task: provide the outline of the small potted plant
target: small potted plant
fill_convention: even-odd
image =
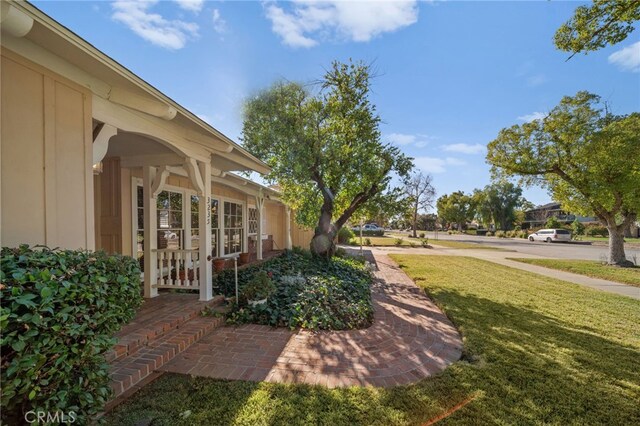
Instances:
[[[222,272],[224,269],[226,263],[226,259],[224,258],[215,258],[213,261],[213,265],[216,272]]]
[[[276,289],[270,277],[264,270],[255,275],[251,281],[242,289],[242,295],[247,299],[249,306],[255,306],[266,303],[268,298]]]
[[[250,254],[247,252],[243,252],[239,254],[239,263],[242,265],[248,264],[249,262]]]

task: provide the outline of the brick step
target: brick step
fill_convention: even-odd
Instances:
[[[171,360],[205,335],[224,324],[224,317],[203,317],[199,316],[186,322],[180,327],[166,333],[160,337],[154,339],[145,346],[141,347],[132,354],[122,358],[110,364],[111,386],[114,392],[114,398],[116,398],[142,381],[158,369]]]
[[[152,342],[179,328],[187,322],[199,316],[201,311],[206,308],[215,308],[224,304],[224,296],[217,296],[208,302],[197,302],[187,308],[180,306],[175,309],[166,309],[171,307],[169,303],[157,306],[153,305],[149,307],[143,305],[135,319],[115,335],[118,341],[106,355],[107,362],[112,363],[135,353]]]

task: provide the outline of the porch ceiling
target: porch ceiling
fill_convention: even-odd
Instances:
[[[123,132],[119,132],[116,136],[112,137],[109,142],[109,147],[106,157],[120,157],[124,158],[134,156],[146,155],[167,154],[174,153],[174,151],[161,143],[148,137],[140,135]]]

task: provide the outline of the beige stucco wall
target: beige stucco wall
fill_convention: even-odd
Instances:
[[[45,244],[51,247],[78,248],[94,248],[94,217],[93,212],[91,94],[85,89],[3,48],[1,54],[1,158],[1,243],[5,246],[14,246],[21,243]]]
[[[314,234],[313,230],[307,229],[295,223],[294,214],[292,211],[291,216],[291,227],[292,245],[295,247],[300,247],[304,249],[309,249],[311,240]]]

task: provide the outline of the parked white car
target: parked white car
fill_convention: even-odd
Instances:
[[[529,241],[534,242],[532,241],[556,242],[567,242],[571,241],[571,232],[567,230],[563,229],[542,229],[534,233],[529,236]]]

